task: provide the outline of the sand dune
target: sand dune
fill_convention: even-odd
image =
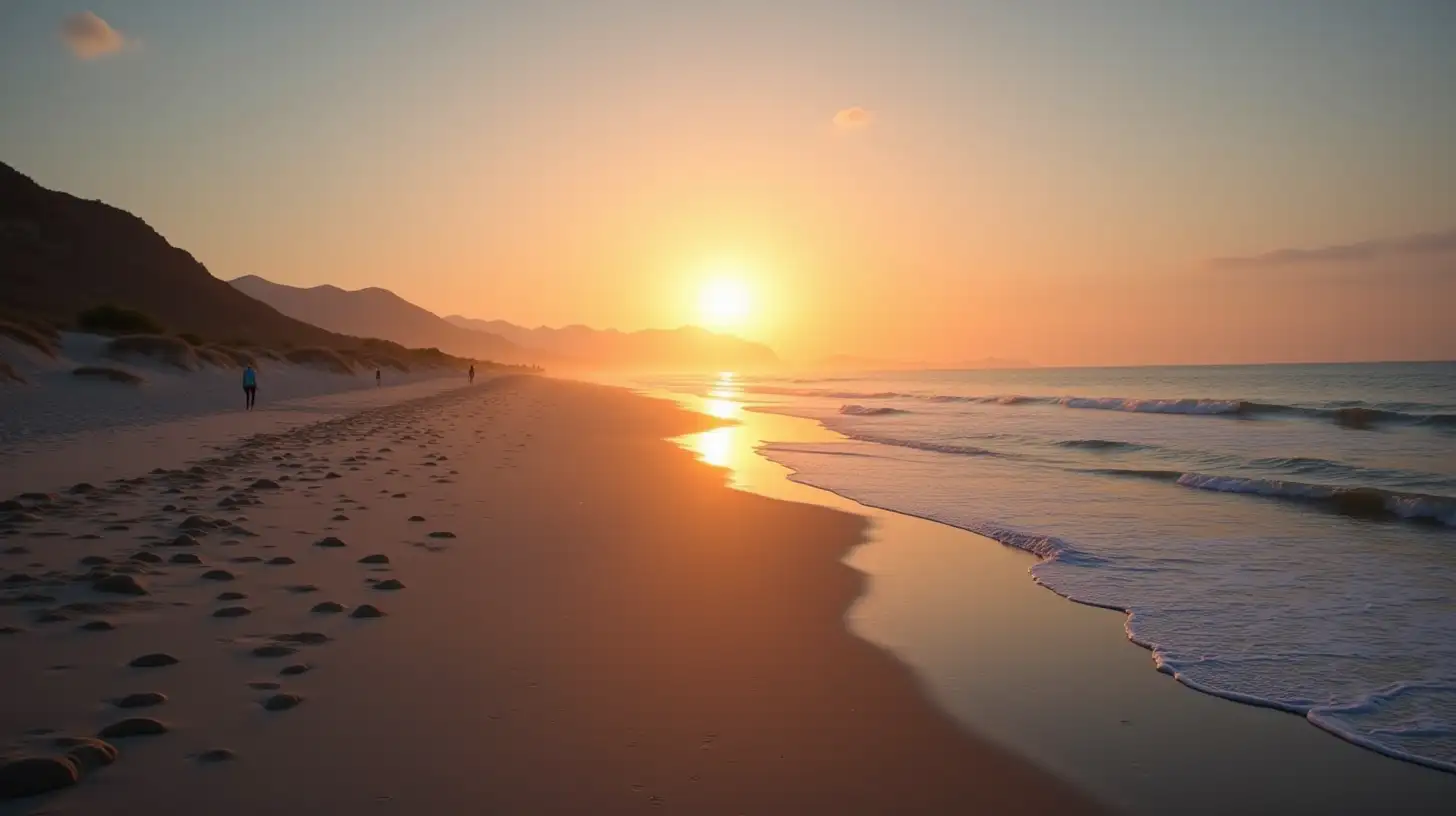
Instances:
[[[862,588],[862,577],[839,561],[864,535],[860,517],[743,494],[662,437],[701,429],[711,420],[615,390],[526,377],[505,378],[226,443],[189,464],[66,485],[41,481],[22,456],[0,469],[32,479],[0,520],[0,655],[13,705],[0,707],[0,732],[14,761],[0,768],[0,793],[33,793],[0,813],[59,808],[80,812],[319,813],[388,808],[398,812],[633,813],[660,807],[687,813],[1066,813],[1094,808],[1056,780],[956,730],[921,697],[907,669],[844,630],[843,613]]]

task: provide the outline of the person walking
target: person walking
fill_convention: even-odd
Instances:
[[[376,386],[378,387],[382,386],[382,369],[376,368]]]
[[[243,388],[245,395],[245,410],[252,411],[255,405],[257,387],[256,382],[256,371],[251,365],[247,365],[243,372]]]
[[[475,377],[475,368],[473,364],[469,367],[468,377],[469,384],[473,384]]]

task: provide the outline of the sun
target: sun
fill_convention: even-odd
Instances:
[[[702,286],[699,298],[700,317],[704,325],[710,328],[725,329],[741,328],[750,317],[752,306],[752,298],[748,286],[738,278],[714,278]]]

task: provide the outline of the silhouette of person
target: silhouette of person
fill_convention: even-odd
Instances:
[[[475,376],[475,368],[473,364],[472,364],[469,369],[468,375],[469,383],[473,383]]]
[[[243,388],[245,395],[245,410],[252,411],[255,404],[257,386],[256,385],[256,373],[253,367],[250,365],[245,367],[243,374]]]
[[[382,370],[377,368],[376,371],[376,385],[377,387],[382,385]]]

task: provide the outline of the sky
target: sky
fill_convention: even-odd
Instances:
[[[1109,0],[1100,3],[980,0],[621,0],[498,2],[463,0],[93,0],[86,6],[48,0],[0,0],[0,158],[43,184],[131,210],[225,279],[252,273],[286,285],[384,286],[432,311],[532,325],[670,327],[702,320],[701,292],[718,279],[738,280],[752,304],[733,330],[804,362],[832,353],[948,364],[998,356],[1049,366],[1456,358],[1456,4],[1447,0]]]

